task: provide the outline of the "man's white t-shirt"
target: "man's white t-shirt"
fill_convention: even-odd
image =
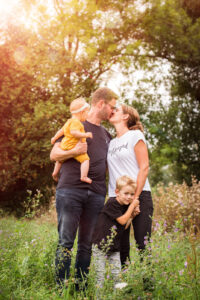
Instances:
[[[117,178],[118,178],[124,175],[128,175],[137,181],[137,176],[139,171],[139,167],[136,158],[134,148],[139,140],[143,140],[146,145],[146,141],[144,135],[140,130],[130,130],[117,139],[117,137],[110,141],[107,158],[109,173],[109,184],[108,191],[109,197],[115,197],[116,182]],[[151,191],[148,179],[147,178],[144,186],[143,190],[147,191]]]

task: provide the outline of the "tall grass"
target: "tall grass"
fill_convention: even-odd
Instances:
[[[68,287],[61,298],[55,287],[54,276],[54,257],[57,241],[57,234],[55,225],[48,223],[40,223],[34,220],[32,221],[17,220],[13,218],[3,218],[0,222],[0,235],[1,239],[0,254],[0,299],[4,300],[11,299],[95,299],[96,281],[92,262],[88,282],[88,288],[77,293],[74,288],[74,277],[72,271],[72,276],[68,282]],[[101,299],[187,299],[197,299],[200,293],[200,289],[198,284],[200,279],[200,268],[199,264],[200,244],[198,240],[198,236],[191,231],[187,234],[180,231],[170,232],[166,232],[164,226],[160,223],[157,224],[150,242],[146,240],[147,246],[147,254],[141,264],[140,257],[135,247],[134,242],[131,248],[131,262],[121,274],[121,280],[127,282],[128,286],[121,290],[114,290],[112,281],[110,276],[109,269],[107,271],[105,285],[102,291]],[[143,284],[143,278],[149,278],[153,288],[151,292],[145,291]]]
[[[110,300],[114,299],[125,300],[138,299],[187,299],[196,300],[200,299],[200,267],[199,263],[200,251],[199,230],[200,220],[199,216],[200,206],[200,184],[193,179],[193,186],[188,188],[185,184],[179,185],[159,186],[154,197],[154,204],[155,210],[153,222],[153,232],[150,242],[146,237],[146,250],[142,262],[132,237],[131,254],[131,261],[121,273],[121,281],[128,283],[124,289],[114,289],[109,267],[107,267],[104,287],[101,291],[100,299]],[[54,272],[54,260],[57,243],[57,231],[56,222],[51,222],[55,215],[55,207],[50,215],[31,220],[36,214],[33,210],[31,195],[29,200],[30,210],[28,205],[25,210],[27,219],[17,219],[10,217],[5,217],[0,220],[0,299],[4,300],[17,299],[35,300],[42,299],[95,299],[98,282],[96,282],[94,267],[95,262],[93,258],[90,268],[87,288],[82,288],[79,292],[75,292],[74,265],[76,246],[75,242],[72,260],[71,277],[66,283],[67,288],[61,296],[55,287]],[[144,283],[147,279],[150,288],[146,291]]]
[[[188,230],[192,226],[196,227],[196,231],[200,226],[200,183],[194,177],[192,180],[192,186],[187,186],[186,183],[173,185],[172,183],[167,187],[161,184],[157,188],[153,198],[154,202],[155,210],[154,214],[156,220],[164,221],[168,229],[172,229],[175,225],[180,224],[183,230]]]

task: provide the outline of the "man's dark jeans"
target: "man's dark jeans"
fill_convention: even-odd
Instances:
[[[81,277],[88,273],[88,268],[90,264],[91,256],[91,246],[93,232],[99,213],[104,205],[105,197],[88,189],[72,189],[66,188],[56,190],[56,207],[58,219],[58,227],[59,241],[57,250],[55,263],[56,269],[56,280],[58,284],[62,284],[65,278],[68,279],[70,274],[71,254],[71,249],[72,249],[78,228],[79,228],[78,239],[78,246],[75,267],[77,271],[76,275],[78,280],[83,278]]]

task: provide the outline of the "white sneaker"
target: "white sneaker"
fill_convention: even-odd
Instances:
[[[128,285],[126,282],[121,282],[116,284],[115,284],[114,288],[118,289],[122,289]]]

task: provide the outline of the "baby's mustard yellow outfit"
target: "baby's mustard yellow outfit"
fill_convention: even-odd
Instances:
[[[85,133],[84,127],[83,125],[78,119],[74,118],[69,118],[63,127],[64,133],[64,137],[61,142],[61,149],[64,150],[69,150],[75,147],[75,146],[79,141],[81,139],[75,138],[75,137],[71,135],[70,131],[73,130],[79,131],[83,133]],[[87,154],[83,154],[75,157],[74,158],[81,163],[86,160],[89,160],[89,156]],[[84,142],[86,141],[86,138],[82,138],[81,141]]]

